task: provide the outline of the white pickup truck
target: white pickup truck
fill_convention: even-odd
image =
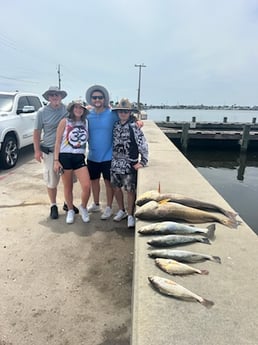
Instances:
[[[20,149],[33,143],[33,132],[35,119],[38,109],[42,107],[43,105],[38,95],[30,93],[14,92],[0,92],[0,169],[8,169],[14,167],[18,160],[19,153]]]

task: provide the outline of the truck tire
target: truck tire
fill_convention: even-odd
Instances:
[[[0,155],[0,164],[1,168],[5,169],[9,169],[15,166],[18,160],[19,151],[17,143],[17,140],[14,135],[7,135],[5,138],[1,148]]]

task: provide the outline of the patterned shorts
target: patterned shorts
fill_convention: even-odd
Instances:
[[[111,172],[111,183],[112,187],[117,188],[121,188],[123,187],[125,191],[131,192],[135,192],[136,191],[137,183],[137,173],[135,170],[135,173],[127,174],[115,174]]]

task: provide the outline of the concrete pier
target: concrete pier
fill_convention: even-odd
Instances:
[[[258,265],[257,256],[258,240],[256,235],[243,220],[241,225],[236,229],[230,229],[216,222],[216,238],[211,245],[197,243],[181,247],[179,249],[219,256],[222,261],[221,265],[208,260],[191,266],[209,270],[209,275],[205,276],[198,275],[183,277],[174,277],[165,273],[155,266],[154,260],[148,257],[148,250],[147,237],[141,235],[137,232],[141,226],[149,224],[138,219],[135,236],[134,269],[132,308],[132,332],[131,345],[224,345],[228,344],[241,345],[258,345]],[[149,166],[139,171],[138,195],[149,190],[157,190],[159,183],[163,192],[173,192],[216,204],[227,209],[232,208],[199,173],[153,122],[145,121],[144,131],[149,143],[150,159]],[[162,295],[154,290],[148,281],[149,275],[156,275],[173,280],[199,295],[213,301],[214,305],[211,309],[207,309],[199,303],[183,301]],[[205,227],[209,224],[198,224],[197,226]]]

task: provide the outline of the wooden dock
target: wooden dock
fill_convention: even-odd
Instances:
[[[203,145],[205,142],[221,142],[234,144],[240,147],[241,151],[245,151],[255,144],[258,145],[258,125],[255,123],[226,123],[212,122],[214,123],[206,122],[196,122],[157,122],[156,124],[159,126],[169,139],[180,142],[183,149],[185,149],[198,141]]]

